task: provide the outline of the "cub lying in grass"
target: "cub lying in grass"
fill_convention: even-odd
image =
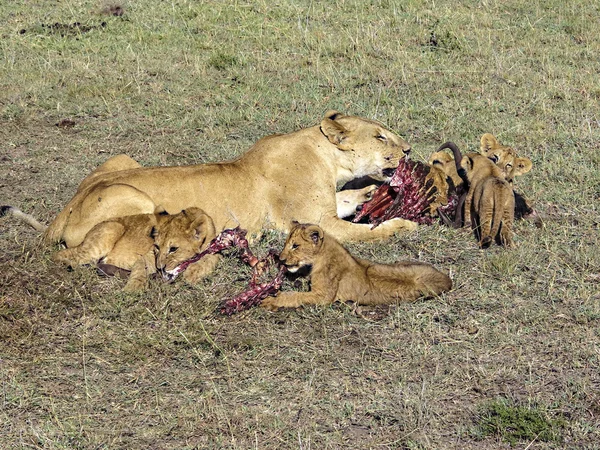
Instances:
[[[353,301],[362,305],[373,305],[415,300],[423,296],[437,295],[452,288],[452,281],[447,275],[439,271],[429,264],[416,262],[400,262],[388,265],[380,264],[354,257],[337,241],[325,232],[318,225],[294,223],[279,259],[286,267],[288,271],[293,273],[307,267],[311,267],[311,292],[281,292],[275,297],[270,297],[262,301],[261,306],[274,311],[280,307],[296,307],[308,304],[328,304],[338,301]]]
[[[132,271],[124,288],[125,291],[144,290],[148,276],[158,271],[164,276],[177,265],[203,250],[216,235],[212,219],[199,208],[192,207],[173,215],[160,212],[120,217],[102,222],[94,226],[86,235],[82,243],[78,246],[59,251],[53,256],[54,260],[71,266],[100,263]],[[208,255],[200,261],[191,265],[184,274],[184,279],[191,283],[195,283],[212,272],[219,259],[219,255]]]

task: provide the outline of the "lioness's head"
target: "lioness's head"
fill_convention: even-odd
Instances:
[[[311,224],[301,224],[294,221],[283,250],[278,257],[281,264],[285,265],[288,271],[294,273],[303,268],[312,265],[321,249],[324,237],[324,232],[319,226]]]
[[[157,270],[162,274],[163,278],[171,280],[179,274],[178,265],[190,259],[201,251],[216,235],[215,228],[212,220],[201,208],[191,207],[173,215],[157,215],[157,225],[153,228],[151,236],[154,240],[155,257]]]
[[[492,160],[501,170],[504,177],[508,182],[512,182],[514,178],[530,171],[532,167],[532,163],[530,159],[525,157],[520,158],[514,149],[508,146],[501,145],[495,137],[489,133],[485,133],[481,138],[480,153]]]
[[[377,122],[354,116],[346,116],[336,111],[328,111],[321,123],[320,127],[322,132],[330,142],[343,152],[342,170],[348,171],[345,181],[368,175],[381,179],[388,179],[393,174],[401,159],[410,153],[412,147],[396,134],[388,130],[384,126]]]

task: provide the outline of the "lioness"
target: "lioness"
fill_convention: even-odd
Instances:
[[[201,209],[192,207],[177,214],[169,215],[158,211],[153,214],[140,214],[114,218],[97,224],[88,232],[80,245],[59,251],[52,256],[55,261],[71,266],[98,263],[132,271],[123,290],[128,291],[142,290],[145,286],[148,276],[158,271],[166,278],[169,271],[205,248],[216,235],[212,220]],[[218,255],[208,255],[202,260],[191,265],[184,274],[184,279],[193,284],[212,272],[219,259]]]
[[[504,178],[503,170],[487,157],[478,153],[468,153],[462,157],[461,165],[466,171],[469,183],[469,188],[464,204],[465,222],[471,222],[472,227],[476,234],[481,248],[488,248],[494,239],[501,245],[512,246],[512,228],[514,220],[515,204],[515,198],[512,187]]]
[[[437,295],[452,288],[452,281],[448,276],[428,264],[416,262],[400,262],[388,265],[380,264],[354,257],[334,238],[317,225],[294,223],[279,258],[280,262],[285,265],[288,271],[293,273],[310,266],[311,292],[280,292],[277,296],[264,299],[260,306],[273,310],[282,307],[297,307],[308,304],[328,304],[338,301],[353,301],[362,305],[372,305],[406,301],[413,301],[422,296]]]
[[[336,212],[336,185],[364,175],[390,176],[402,157],[410,151],[410,146],[398,136],[374,121],[329,111],[319,125],[284,135],[276,135],[262,138],[247,152],[237,159],[229,162],[187,166],[142,168],[132,159],[122,155],[110,159],[81,183],[76,194],[50,225],[44,234],[47,242],[64,241],[68,247],[78,245],[93,226],[111,218],[135,214],[152,213],[157,205],[163,205],[170,213],[194,206],[202,208],[213,219],[217,231],[238,225],[248,230],[249,235],[258,233],[265,224],[277,229],[286,230],[292,219],[318,223],[335,238],[343,241],[386,238],[397,231],[417,229],[415,223],[401,219],[393,219],[371,231],[370,225],[350,223],[339,218]]]

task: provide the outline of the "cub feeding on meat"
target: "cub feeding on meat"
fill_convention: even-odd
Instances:
[[[88,232],[80,245],[59,251],[53,256],[53,260],[72,266],[99,263],[131,271],[124,290],[129,291],[141,290],[145,287],[148,276],[158,271],[165,277],[168,272],[204,249],[216,235],[212,219],[199,208],[192,207],[173,215],[160,212],[160,208],[153,214],[141,214],[116,218],[99,223]],[[218,255],[208,255],[200,261],[191,265],[184,274],[184,279],[191,283],[195,283],[212,272],[219,259]]]
[[[353,301],[362,305],[373,305],[415,300],[423,296],[433,296],[449,290],[452,286],[452,281],[447,275],[439,271],[429,264],[417,262],[400,262],[393,264],[380,264],[354,257],[336,240],[317,225],[309,224],[302,224],[295,222],[292,227],[279,260],[292,273],[310,267],[311,292],[281,292],[277,296],[265,299],[260,306],[273,310],[282,307],[296,307],[309,304],[330,304],[336,301]]]
[[[374,184],[372,184],[361,189],[353,189],[343,190],[336,192],[336,202],[337,214],[339,218],[344,218],[352,216],[367,202],[371,200],[375,191],[377,190],[378,186]]]
[[[488,248],[494,239],[499,245],[512,246],[512,228],[514,220],[515,198],[512,187],[504,178],[503,171],[492,161],[485,156],[478,153],[468,153],[462,157],[461,166],[465,169],[469,184],[469,189],[466,196],[464,205],[465,223],[471,222],[472,227],[476,234],[481,248]]]

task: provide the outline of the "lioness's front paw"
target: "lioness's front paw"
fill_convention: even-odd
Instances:
[[[387,221],[381,225],[387,226],[395,232],[406,231],[410,232],[415,231],[418,227],[418,223],[405,219],[399,218],[395,218]]]

